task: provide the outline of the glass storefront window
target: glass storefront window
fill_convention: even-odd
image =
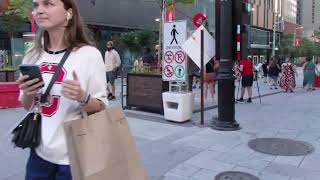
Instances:
[[[193,18],[195,14],[200,13],[204,13],[207,17],[208,27],[208,31],[213,32],[215,32],[215,0],[193,0],[195,1],[194,4],[190,5],[182,5],[177,4],[176,11],[176,20],[187,20],[187,24],[189,32],[192,32],[197,29],[196,28],[193,23]]]

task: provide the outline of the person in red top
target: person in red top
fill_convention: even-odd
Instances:
[[[252,94],[252,88],[251,88],[253,84],[254,76],[254,72],[252,60],[249,58],[245,58],[240,61],[240,65],[239,69],[241,73],[242,77],[242,83],[241,94],[241,98],[236,101],[240,102],[244,102],[243,98],[245,93],[245,89],[247,89],[248,94],[248,98],[247,102],[250,103],[253,101],[251,100]]]

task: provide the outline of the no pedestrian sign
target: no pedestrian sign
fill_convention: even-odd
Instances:
[[[187,35],[187,25],[186,21],[176,21],[174,22],[165,23],[164,26],[164,36],[163,45],[164,49],[163,58],[163,63],[162,67],[163,67],[162,77],[164,81],[186,81],[187,79],[187,73],[186,69],[187,65],[187,56],[185,52],[183,50],[181,46],[186,41]]]

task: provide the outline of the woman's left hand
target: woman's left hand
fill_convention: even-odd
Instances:
[[[86,95],[86,94],[82,88],[81,87],[80,82],[75,71],[73,71],[73,80],[65,80],[63,83],[62,94],[69,99],[79,101],[77,102],[81,102],[85,101]]]

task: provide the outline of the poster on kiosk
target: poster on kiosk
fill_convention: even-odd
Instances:
[[[183,50],[181,46],[186,41],[187,35],[187,21],[174,21],[170,22],[164,24],[163,54],[162,75],[163,81],[167,81],[186,82],[188,74],[187,71],[187,55]]]

